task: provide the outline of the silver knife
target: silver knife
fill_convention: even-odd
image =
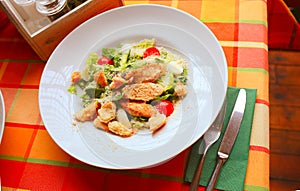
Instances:
[[[218,160],[212,175],[206,188],[206,191],[211,191],[213,190],[218,178],[220,172],[223,165],[226,161],[228,158],[233,146],[239,131],[242,120],[243,119],[246,102],[246,93],[245,89],[240,89],[235,105],[228,124],[218,151]]]
[[[1,90],[0,91],[0,145],[1,143],[2,137],[4,129],[5,117],[5,109],[4,102]]]

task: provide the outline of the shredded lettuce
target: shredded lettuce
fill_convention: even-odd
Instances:
[[[72,94],[77,95],[77,89],[75,84],[71,84],[68,89],[67,91]]]
[[[188,77],[188,72],[186,68],[184,68],[182,74],[176,77],[176,81],[183,82],[181,83],[186,84]]]
[[[89,82],[90,81],[86,81],[82,79],[80,79],[76,84],[80,89],[84,89],[86,87]]]
[[[103,48],[102,51],[102,56],[104,56],[108,58],[113,59],[118,53],[118,52],[116,48]]]
[[[134,45],[133,48],[145,48],[143,49],[155,46],[155,40],[153,39],[145,39],[141,41]]]
[[[89,65],[93,65],[97,63],[98,59],[98,54],[94,52],[91,52],[88,57],[86,61],[86,64]]]
[[[141,121],[135,120],[134,119],[130,121],[131,124],[133,128],[137,129],[141,129],[144,128],[145,125],[144,122],[139,122]]]
[[[177,98],[178,97],[173,94],[175,93],[168,93],[164,94],[156,98],[155,101],[167,100],[171,101]]]
[[[158,79],[157,83],[163,86],[164,88],[164,90],[165,92],[173,88],[174,88],[175,84],[175,79],[173,74],[171,73],[167,73],[166,75],[162,76]]]

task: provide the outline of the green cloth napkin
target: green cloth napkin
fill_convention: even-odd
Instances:
[[[239,191],[243,190],[244,186],[244,181],[248,162],[248,158],[250,139],[254,111],[256,99],[256,89],[245,89],[247,95],[246,106],[244,115],[238,135],[235,143],[228,159],[223,166],[216,185],[215,188],[222,190]],[[220,137],[216,143],[211,147],[207,153],[200,180],[200,185],[206,186],[214,169],[217,157],[217,151],[219,147],[224,133],[226,128],[236,100],[237,96],[238,96],[239,88],[228,87],[227,92],[226,98],[227,104],[224,125],[222,129],[222,133]],[[202,139],[199,139],[192,147],[186,170],[184,178],[185,182],[191,182],[195,171],[200,160],[202,155],[198,154],[198,149]]]

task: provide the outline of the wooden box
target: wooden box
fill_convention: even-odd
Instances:
[[[28,12],[21,7],[12,0],[0,0],[0,4],[3,9],[19,31],[26,40],[43,61],[47,61],[47,60],[55,48],[68,33],[85,21],[94,16],[110,9],[118,7],[123,6],[122,0],[88,0],[77,6],[55,20],[51,20],[47,17],[37,12],[35,14],[34,10],[26,8]]]

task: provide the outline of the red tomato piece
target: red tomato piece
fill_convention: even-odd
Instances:
[[[147,48],[143,54],[143,58],[145,58],[149,56],[156,55],[156,56],[160,56],[160,53],[158,49],[154,47],[149,47],[151,48]]]
[[[163,101],[159,101],[155,106],[159,113],[166,115],[167,117],[171,115],[173,113],[174,109],[173,103],[167,100],[161,100]]]
[[[110,65],[114,65],[114,61],[111,59],[103,56],[99,58],[97,62],[99,65],[103,65],[106,64]]]

